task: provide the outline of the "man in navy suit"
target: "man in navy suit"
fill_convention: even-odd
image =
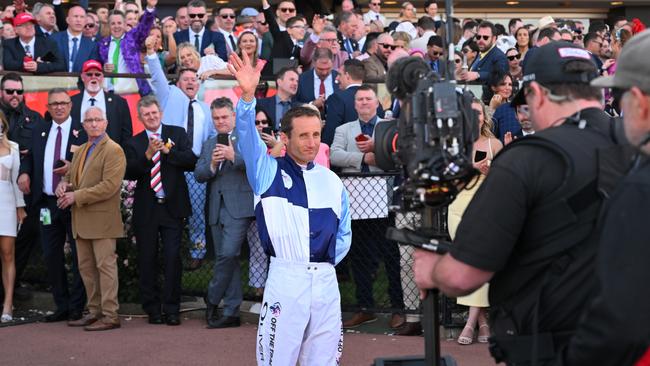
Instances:
[[[190,22],[190,28],[173,34],[177,44],[184,42],[188,42],[194,45],[203,57],[205,55],[205,49],[212,46],[217,54],[222,60],[227,61],[227,51],[225,38],[221,33],[212,31],[206,28],[207,16],[206,4],[201,0],[191,0],[188,4],[188,14]]]
[[[35,25],[36,21],[30,13],[20,13],[14,17],[13,22],[16,34],[15,38],[4,40],[2,44],[4,69],[14,71],[23,71],[32,72],[38,74],[66,70],[64,61],[54,42],[46,38],[35,36]],[[31,57],[29,61],[25,59],[25,55]]]
[[[496,30],[494,24],[485,20],[479,24],[477,33],[475,37],[480,52],[479,57],[472,65],[471,70],[462,73],[460,79],[466,81],[477,81],[486,84],[491,72],[496,69],[500,69],[504,72],[509,71],[508,61],[504,54],[496,45]]]
[[[68,171],[73,154],[87,139],[84,130],[79,122],[73,123],[70,116],[71,101],[65,89],[55,88],[48,92],[48,111],[53,118],[33,128],[32,147],[21,162],[18,184],[23,193],[32,195],[32,205],[38,208],[40,216],[40,233],[44,259],[56,308],[55,312],[45,317],[45,321],[49,322],[80,319],[86,302],[84,288],[77,265],[76,246],[72,233],[70,209],[59,209],[55,189],[61,179]],[[70,289],[65,266],[64,248],[66,237],[70,238],[70,246],[72,250],[72,285]]]
[[[68,72],[81,72],[84,61],[91,59],[95,60],[99,60],[98,45],[89,38],[82,35],[83,28],[86,22],[86,11],[80,6],[74,6],[68,10],[66,21],[68,26],[66,31],[57,32],[50,37],[57,45],[59,52],[63,56]]]
[[[314,52],[312,59],[313,69],[308,70],[300,75],[298,85],[298,91],[294,98],[296,102],[313,104],[322,110],[324,107],[326,99],[336,91],[339,90],[339,86],[335,82],[338,73],[333,68],[333,54],[331,50],[326,48],[317,48]]]
[[[295,68],[288,67],[280,69],[276,77],[277,92],[275,96],[266,98],[258,99],[257,103],[273,120],[273,127],[277,132],[280,128],[280,123],[281,119],[288,110],[297,103],[292,101],[298,90],[298,85],[299,75]]]
[[[108,123],[106,132],[112,140],[122,146],[132,137],[132,122],[129,107],[125,99],[118,95],[112,92],[105,92],[102,88],[104,81],[104,77],[101,62],[94,60],[89,60],[83,63],[81,77],[84,87],[80,92],[72,97],[72,111],[71,115],[73,121],[81,121],[81,119],[87,109],[94,106],[98,107],[105,111]]]
[[[334,92],[326,101],[326,123],[322,132],[322,136],[321,141],[329,145],[333,142],[335,131],[337,127],[346,123],[357,119],[358,115],[354,105],[355,95],[365,76],[365,70],[362,62],[355,59],[349,59],[343,64],[339,70],[337,78],[341,90]],[[383,108],[379,104],[377,111],[379,116],[384,117]]]

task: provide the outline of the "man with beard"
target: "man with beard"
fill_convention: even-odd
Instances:
[[[35,127],[43,122],[42,117],[35,111],[27,107],[24,102],[24,95],[23,82],[21,76],[15,73],[6,73],[0,82],[0,90],[1,94],[0,105],[0,109],[5,115],[9,123],[8,139],[19,144],[20,155],[22,159],[31,147],[32,131]],[[31,204],[31,195],[25,195],[27,215],[19,231],[16,239],[15,248],[16,279],[19,280],[26,266],[34,244],[38,242],[38,213]]]
[[[377,47],[375,53],[365,60],[363,62],[365,70],[365,76],[364,80],[380,80],[385,78],[387,70],[387,59],[395,48],[393,38],[387,33],[382,33],[377,40]]]
[[[71,115],[74,122],[79,121],[89,107],[98,107],[106,113],[108,124],[106,132],[112,140],[122,146],[132,135],[132,122],[128,105],[125,99],[118,95],[111,92],[106,92],[101,89],[104,82],[104,77],[101,63],[95,60],[88,60],[83,64],[81,77],[84,87],[82,92],[72,97],[72,110]]]
[[[227,50],[225,38],[221,33],[212,31],[205,27],[208,18],[207,15],[206,4],[201,0],[191,0],[187,5],[189,20],[189,28],[175,33],[174,37],[177,44],[185,42],[189,42],[194,45],[201,55],[205,57],[205,49],[212,46],[217,55],[223,60],[227,60]]]
[[[473,81],[477,80],[485,85],[491,72],[496,69],[500,69],[504,72],[508,72],[508,63],[504,53],[496,46],[496,30],[493,23],[485,21],[479,24],[477,33],[475,37],[480,52],[479,57],[472,65],[471,70],[461,73],[461,80],[466,81]]]

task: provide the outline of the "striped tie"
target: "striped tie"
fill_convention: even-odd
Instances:
[[[161,176],[160,167],[160,155],[161,155],[160,151],[156,151],[152,158],[154,165],[151,170],[151,186],[157,197],[162,188]],[[152,135],[158,139],[160,135],[156,133]]]

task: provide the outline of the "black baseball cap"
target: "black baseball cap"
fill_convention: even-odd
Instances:
[[[523,71],[523,81],[522,86],[517,94],[513,99],[511,103],[513,107],[520,105],[526,104],[524,92],[527,85],[534,81],[542,85],[572,83],[582,83],[587,84],[599,75],[595,70],[593,72],[571,73],[565,72],[565,65],[570,62],[578,60],[593,62],[591,55],[588,51],[572,43],[561,41],[555,41],[541,47],[529,50],[533,52],[526,64]]]

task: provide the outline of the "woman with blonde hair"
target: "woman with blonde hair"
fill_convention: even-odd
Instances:
[[[8,139],[9,124],[4,114],[0,111],[0,258],[2,265],[2,282],[5,294],[0,321],[4,323],[13,321],[13,292],[16,273],[14,260],[15,252],[15,240],[19,226],[26,216],[25,205],[22,192],[18,188],[17,181],[20,164],[18,144]]]
[[[414,5],[410,2],[406,2],[402,3],[398,21],[401,23],[401,22],[408,21],[412,23],[416,23],[418,20],[416,13],[416,9]]]
[[[473,160],[474,166],[480,173],[476,182],[459,193],[448,209],[448,228],[450,236],[453,240],[464,212],[469,203],[488,173],[490,164],[494,157],[503,147],[500,141],[493,135],[491,123],[492,117],[488,107],[481,101],[475,98],[472,102],[471,107],[478,115],[479,129],[480,134],[473,146]],[[478,335],[477,339],[479,343],[487,343],[490,333],[486,315],[488,306],[488,283],[469,295],[457,298],[457,303],[462,305],[469,306],[469,315],[464,328],[456,341],[462,345],[468,345],[474,342],[474,331],[478,323]]]

